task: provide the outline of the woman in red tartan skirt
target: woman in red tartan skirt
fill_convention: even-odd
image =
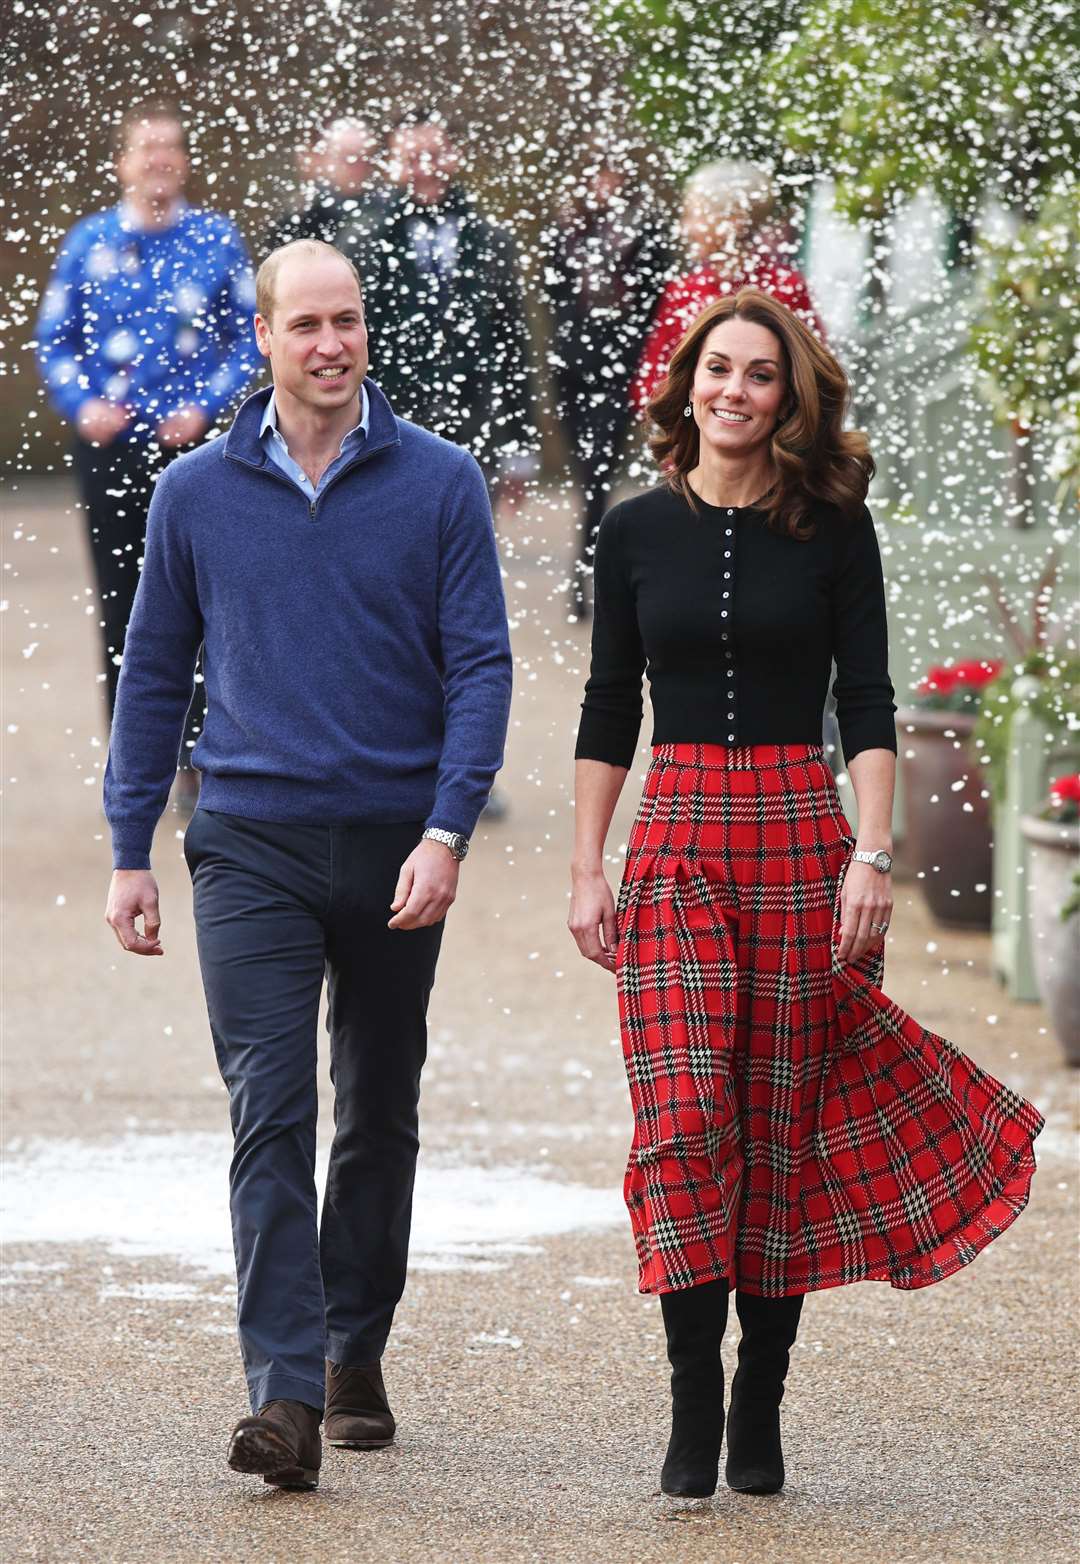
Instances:
[[[874,467],[863,435],[842,429],[849,388],[840,365],[796,315],[763,293],[748,288],[707,308],[685,334],[649,407],[662,485],[612,508],[601,523],[595,559],[592,663],[576,751],[576,834],[570,926],[583,955],[617,974],[623,1046],[636,1122],[625,1185],[644,1291],[660,1294],[672,1372],[673,1426],[660,1484],[666,1493],[700,1496],[715,1491],[725,1420],[721,1344],[732,1286],[742,1333],[727,1422],[726,1482],[739,1492],[776,1492],[783,1484],[779,1405],[805,1293],[870,1278],[911,1290],[954,1273],[1011,1223],[1027,1202],[1041,1117],[1033,1107],[916,1022],[882,994],[883,940],[892,913],[891,828],[896,746],[880,555],[865,498]],[[655,720],[653,757],[631,838],[617,908],[602,870],[605,837],[638,740],[644,668],[648,667]],[[821,744],[822,716],[832,664],[841,740],[859,811],[853,840]]]

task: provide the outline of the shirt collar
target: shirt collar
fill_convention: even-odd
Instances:
[[[344,452],[346,443],[360,435],[366,438],[369,430],[370,414],[370,405],[366,387],[361,383],[360,394],[360,416],[358,422],[344,435],[339,448],[339,454]],[[268,430],[283,445],[287,444],[278,427],[275,396],[272,389],[264,411],[259,430],[260,438],[264,437]]]

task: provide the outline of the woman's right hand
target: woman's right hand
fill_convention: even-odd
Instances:
[[[583,957],[614,973],[617,938],[615,899],[601,869],[574,872],[568,925]]]

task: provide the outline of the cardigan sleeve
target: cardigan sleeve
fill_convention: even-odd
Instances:
[[[847,765],[864,748],[882,748],[897,752],[894,693],[888,670],[887,621],[882,565],[874,526],[869,509],[864,506],[858,519],[837,521],[839,532],[833,588],[833,652],[837,673],[833,687],[842,747]]]
[[[646,659],[637,618],[635,598],[620,554],[618,524],[620,507],[616,506],[603,518],[598,532],[594,565],[594,601],[591,669],[585,692],[575,754],[575,759],[592,759],[629,769],[633,762],[643,712],[642,679]]]

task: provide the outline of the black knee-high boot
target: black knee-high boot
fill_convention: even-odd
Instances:
[[[720,1350],[728,1313],[728,1282],[716,1280],[661,1295],[661,1305],[672,1372],[672,1431],[660,1479],[663,1493],[686,1497],[706,1497],[715,1493],[724,1426],[724,1377]]]
[[[737,1491],[752,1494],[778,1493],[785,1478],[780,1429],[780,1408],[792,1345],[796,1338],[803,1301],[803,1295],[772,1299],[736,1292],[736,1307],[742,1331],[727,1423],[727,1456],[725,1473],[728,1486]]]

